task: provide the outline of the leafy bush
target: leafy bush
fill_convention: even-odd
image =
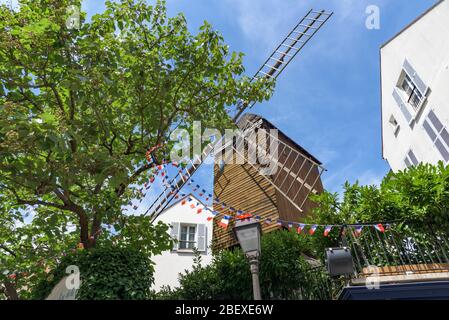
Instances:
[[[309,241],[306,237],[284,230],[263,235],[261,241],[262,250],[260,268],[260,280],[263,299],[297,299],[314,285],[313,279],[305,279],[304,274],[311,268],[302,256],[302,252],[310,252]],[[252,299],[252,283],[249,264],[240,248],[229,250],[223,250],[214,255],[212,263],[207,266],[202,266],[198,260],[192,270],[180,275],[180,287],[175,289],[163,290],[159,293],[158,298],[173,299]]]
[[[50,293],[53,287],[66,275],[66,267],[70,265],[75,265],[79,267],[80,271],[81,287],[77,294],[77,299],[84,300],[146,299],[150,298],[150,288],[154,280],[153,276],[154,270],[153,264],[146,255],[132,248],[97,248],[89,250],[82,250],[64,257],[59,265],[55,270],[48,274],[47,278],[41,282],[33,292],[33,299],[45,299]]]

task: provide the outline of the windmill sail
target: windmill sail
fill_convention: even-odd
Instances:
[[[282,72],[285,68],[302,49],[332,15],[332,12],[310,10],[289,33],[253,76],[252,81],[256,81],[262,78],[276,79]],[[216,145],[221,144],[220,139],[206,146],[202,154],[200,159],[192,159],[187,162],[186,174],[178,173],[175,177],[170,180],[168,184],[154,201],[143,214],[151,216],[152,222],[158,217],[176,195],[179,190],[188,182],[192,175],[196,172],[203,162],[211,153],[214,149]],[[236,112],[232,120],[237,124],[240,117],[246,109],[253,107],[256,101],[239,101],[236,107]],[[249,123],[245,123],[250,126],[255,124]],[[239,129],[248,129],[244,126]]]

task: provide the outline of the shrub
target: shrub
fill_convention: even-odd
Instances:
[[[154,280],[153,276],[154,270],[153,264],[146,255],[135,249],[129,248],[96,248],[88,250],[82,250],[64,257],[59,265],[56,269],[49,273],[48,277],[39,283],[37,287],[33,292],[33,299],[45,299],[50,293],[53,287],[66,275],[65,271],[67,266],[72,265],[78,266],[80,270],[81,287],[77,294],[77,299],[86,300],[145,299],[150,298],[150,288]]]

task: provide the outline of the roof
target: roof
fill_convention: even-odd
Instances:
[[[161,213],[159,216],[161,215],[168,210],[185,199],[190,197],[194,199],[198,202],[202,204],[205,207],[209,208],[210,206],[205,204],[199,199],[194,195],[191,193],[187,194],[185,196],[178,199],[175,200],[177,201],[172,201]]]
[[[269,127],[275,129],[277,129],[282,136],[296,148],[305,156],[309,158],[313,161],[317,163],[318,165],[322,165],[321,161],[320,161],[305,149],[289,137],[278,128],[275,126],[270,122],[264,118],[258,115],[250,113],[245,113],[239,121],[243,121],[241,120],[246,119],[256,122],[255,121],[261,120]]]
[[[407,25],[401,30],[386,42],[382,45],[381,45],[380,49],[381,49],[387,45],[393,40],[416,23],[418,21],[428,13],[434,9],[446,0],[438,0],[438,2],[437,2],[424,12]]]

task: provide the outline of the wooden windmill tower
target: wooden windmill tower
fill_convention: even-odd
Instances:
[[[227,146],[232,152],[227,153],[246,159],[241,163],[235,163],[234,159],[225,159],[225,164],[220,164],[217,159],[214,168],[214,196],[221,201],[214,203],[214,210],[220,213],[215,218],[213,249],[220,249],[230,247],[237,244],[230,228],[224,229],[217,225],[224,215],[237,215],[222,204],[224,203],[253,214],[259,218],[262,224],[262,232],[268,232],[287,227],[289,222],[302,222],[315,206],[314,202],[309,199],[309,194],[320,194],[323,190],[321,175],[325,170],[320,161],[279,130],[267,120],[257,115],[247,113],[238,121],[238,126],[243,132],[234,143]],[[251,128],[247,133],[254,134],[261,130],[266,137],[265,149],[244,132],[245,128]],[[265,155],[262,163],[254,161],[248,161],[248,152],[250,148]],[[275,144],[277,152],[273,154],[268,149]],[[276,135],[269,133],[275,128]],[[219,157],[224,157],[222,152]]]
[[[324,169],[319,161],[283,133],[278,131],[278,137],[268,137],[269,143],[278,143],[278,159],[267,159],[273,162],[277,168],[276,173],[269,175],[261,174],[262,164],[227,165],[223,168],[215,165],[214,194],[224,201],[229,199],[228,203],[245,210],[262,210],[258,212],[262,218],[283,219],[290,221],[300,221],[314,205],[307,197],[312,193],[320,193],[323,189],[320,177]],[[283,40],[255,74],[251,81],[257,81],[261,79],[276,79],[287,66],[331,16],[332,12],[310,10]],[[153,221],[160,215],[180,190],[190,179],[203,162],[190,161],[184,173],[179,173],[172,179],[146,211]],[[246,110],[253,107],[255,101],[246,102],[240,101],[236,107],[236,113],[233,117],[233,121],[242,132],[261,129],[276,129],[271,123],[260,117],[250,114],[243,114]],[[222,248],[232,246],[235,242],[229,230],[223,232],[214,227],[215,248]],[[244,144],[243,148],[261,148],[255,144],[244,133],[239,143]],[[203,160],[213,152],[217,152],[216,148],[219,141],[215,141],[205,148],[202,155]],[[264,231],[270,231],[281,227],[274,223],[263,228]],[[241,147],[235,143],[228,146],[238,153]],[[224,213],[218,205],[216,208],[220,213],[215,220],[219,219]]]

